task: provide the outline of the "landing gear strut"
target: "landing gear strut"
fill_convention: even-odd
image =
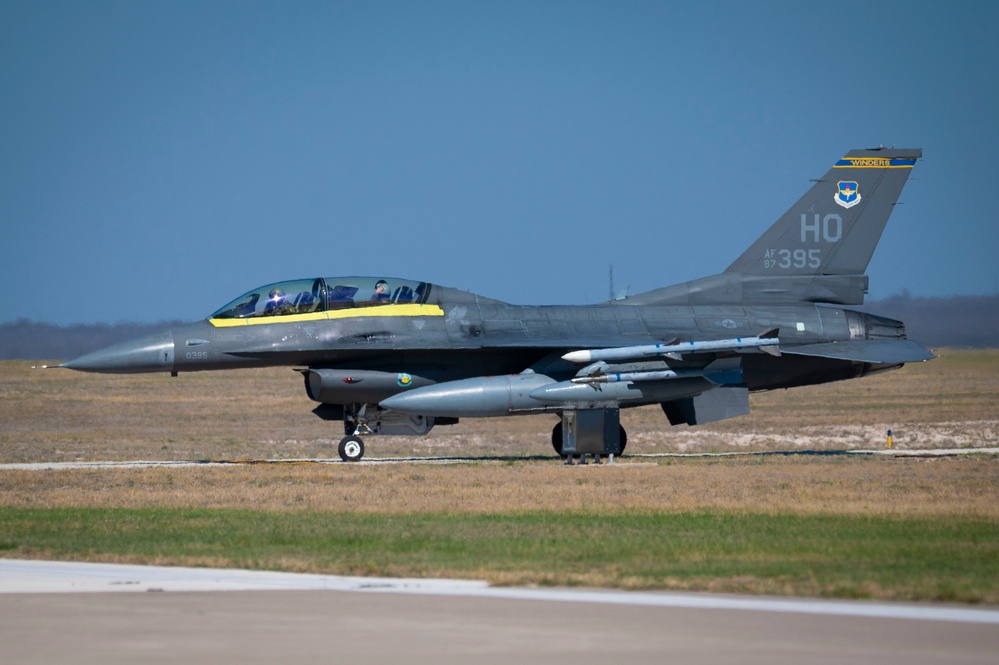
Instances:
[[[359,461],[364,453],[364,443],[360,437],[369,435],[420,436],[427,434],[434,426],[437,420],[442,424],[453,424],[458,422],[457,418],[436,419],[430,416],[403,414],[383,409],[376,404],[367,403],[345,404],[335,418],[331,417],[326,419],[342,419],[344,437],[338,445],[338,452],[342,460],[354,462]]]

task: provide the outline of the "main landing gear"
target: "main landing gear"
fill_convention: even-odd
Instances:
[[[600,440],[599,445],[579,446],[577,440],[577,451],[587,451],[582,454],[575,452],[570,454],[563,451],[566,439],[565,435],[564,418],[556,423],[552,430],[552,447],[557,455],[566,460],[566,464],[572,464],[573,458],[578,459],[585,465],[586,454],[592,454],[595,461],[599,464],[601,455],[608,450],[613,450],[614,440],[607,441],[608,437],[614,437],[605,430],[600,432],[589,429],[574,433],[573,439],[578,439],[581,433],[591,440],[590,444],[596,443],[593,439]],[[617,455],[623,455],[625,446],[628,445],[628,435],[623,426],[618,425]]]

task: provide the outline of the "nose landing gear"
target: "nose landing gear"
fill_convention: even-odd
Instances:
[[[341,459],[346,462],[356,462],[362,459],[364,452],[364,442],[357,434],[346,436],[340,440],[338,447],[338,453]]]

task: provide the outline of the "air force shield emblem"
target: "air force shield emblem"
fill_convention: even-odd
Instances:
[[[834,198],[835,202],[839,205],[845,208],[851,208],[860,202],[861,198],[859,191],[859,187],[857,181],[838,181],[838,190]]]

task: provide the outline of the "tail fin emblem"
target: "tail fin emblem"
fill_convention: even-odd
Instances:
[[[835,202],[839,205],[845,208],[851,208],[860,202],[861,198],[859,191],[859,187],[857,181],[838,181],[838,190],[834,198]]]

